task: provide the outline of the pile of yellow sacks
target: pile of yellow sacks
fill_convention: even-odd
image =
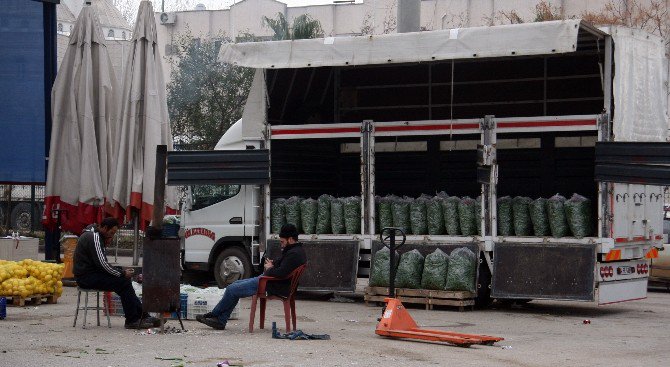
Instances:
[[[17,262],[12,261],[0,260],[0,296],[19,296],[25,298],[35,295],[55,294],[61,296],[63,289],[62,279],[64,266],[63,264],[46,263],[29,259],[25,259]]]

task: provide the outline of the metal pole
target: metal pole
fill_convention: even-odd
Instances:
[[[389,297],[394,299],[395,295],[395,286],[394,282],[395,274],[395,270],[394,266],[395,262],[395,228],[390,230],[389,240],[390,258],[390,262],[389,267],[390,265],[389,280]]]
[[[139,262],[139,254],[138,250],[139,238],[139,215],[138,211],[133,209],[134,214],[133,217],[134,240],[133,245],[133,257],[132,264],[133,266],[137,266]]]

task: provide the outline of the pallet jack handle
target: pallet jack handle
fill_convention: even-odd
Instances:
[[[395,295],[395,286],[394,282],[395,274],[395,251],[406,243],[406,234],[402,228],[394,227],[386,227],[381,230],[380,235],[380,239],[382,243],[385,247],[389,248],[390,252],[389,275],[389,297],[394,299]],[[402,240],[400,244],[396,245],[396,234],[402,235]]]

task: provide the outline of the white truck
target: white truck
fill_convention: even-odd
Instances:
[[[220,54],[221,61],[257,70],[242,118],[226,132],[214,149],[234,153],[257,150],[269,153],[269,184],[192,185],[182,212],[183,268],[213,272],[220,286],[258,271],[262,254],[276,247],[277,234],[270,232],[270,200],[295,196],[315,198],[322,194],[361,197],[361,233],[346,235],[300,235],[311,263],[300,285],[306,289],[354,290],[356,278],[369,276],[371,257],[380,247],[379,228],[375,228],[374,195],[416,196],[444,191],[455,196],[482,197],[481,236],[407,235],[407,249],[433,245],[447,250],[466,245],[480,254],[477,281],[477,301],[485,304],[491,299],[545,299],[593,301],[603,304],[646,298],[649,259],[662,244],[663,179],[641,181],[628,171],[631,165],[611,166],[596,149],[599,142],[643,142],[662,149],[668,136],[667,87],[663,45],[659,39],[636,30],[621,28],[598,29],[577,19],[551,22],[386,35],[224,45]],[[592,199],[595,226],[593,237],[571,238],[499,236],[496,229],[496,196],[549,197],[558,192],[566,196],[576,192]]]

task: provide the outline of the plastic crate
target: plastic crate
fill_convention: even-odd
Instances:
[[[0,297],[0,320],[2,320],[6,318],[6,298],[4,297]]]
[[[176,224],[162,224],[162,237],[165,238],[174,237],[178,237],[179,229],[180,229],[180,225]]]
[[[117,294],[113,292],[105,291],[103,297],[103,303],[106,307],[105,309],[106,311],[108,306],[109,310],[109,316],[125,316],[120,298]]]
[[[223,296],[223,294],[218,294],[214,293],[212,294],[189,294],[188,298],[187,315],[186,319],[194,320],[197,315],[201,315],[212,311],[216,306]],[[240,304],[238,303],[232,313],[230,319],[238,319],[240,312]]]

